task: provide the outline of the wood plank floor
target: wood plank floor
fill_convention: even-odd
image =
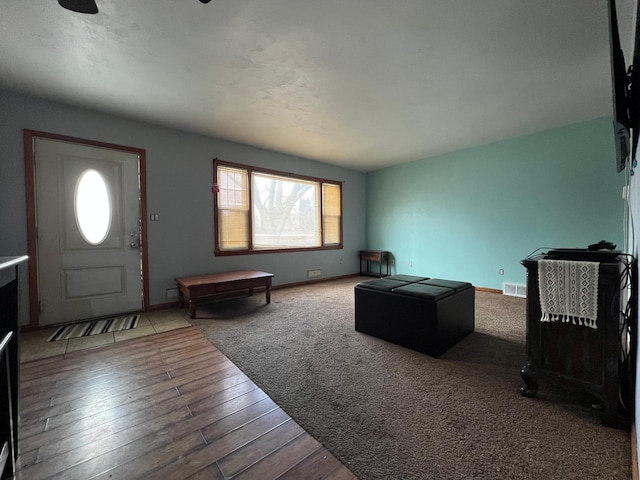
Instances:
[[[17,480],[62,479],[232,479],[356,479],[353,474],[295,422],[193,326],[93,349],[74,352],[21,364],[20,453]]]

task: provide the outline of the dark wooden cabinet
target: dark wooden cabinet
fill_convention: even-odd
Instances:
[[[522,263],[527,270],[527,306],[526,345],[527,361],[520,374],[526,385],[521,388],[522,395],[534,397],[538,389],[538,378],[543,377],[581,388],[592,394],[603,407],[603,423],[609,427],[630,428],[630,412],[633,408],[633,394],[635,373],[636,317],[634,312],[627,318],[621,314],[622,301],[621,290],[621,281],[625,267],[630,269],[632,297],[636,289],[635,261],[628,264],[622,261],[622,257],[615,261],[599,263],[597,329],[560,321],[542,322],[538,278],[538,262],[543,257],[524,259]]]
[[[2,452],[0,466],[1,471],[0,479],[13,478],[15,471],[15,464],[18,452],[18,415],[19,393],[19,295],[20,265],[27,260],[27,256],[21,257],[0,257],[0,394],[2,398],[0,402],[0,445]]]

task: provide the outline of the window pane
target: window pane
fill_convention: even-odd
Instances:
[[[341,205],[340,198],[340,186],[326,183],[323,183],[323,210],[325,215],[334,216],[340,216]]]
[[[83,172],[78,179],[75,191],[74,205],[76,222],[80,233],[86,242],[92,245],[97,245],[103,242],[107,236],[110,229],[112,212],[110,198],[107,185],[102,175],[97,170],[89,169]]]
[[[261,173],[252,172],[252,183],[253,194],[252,203],[252,213],[253,249],[316,247],[321,246],[320,233],[320,192],[319,183]]]
[[[294,174],[260,170],[256,168],[224,162],[216,159],[214,163],[216,180],[215,196],[216,234],[216,255],[296,249],[342,248],[341,183],[300,176]]]
[[[226,167],[218,167],[218,181],[219,189],[218,206],[222,208],[231,208],[248,209],[248,176],[246,170]]]
[[[244,249],[248,248],[248,217],[247,212],[228,210],[220,210],[219,223],[219,230],[225,233],[220,237],[220,248],[224,250],[231,250]]]
[[[341,208],[341,190],[339,185],[323,183],[323,233],[324,245],[339,244],[340,242]]]
[[[242,169],[220,166],[217,169],[217,181],[219,189],[218,196],[218,234],[219,246],[221,250],[236,250],[249,248],[249,215],[248,174],[246,169]]]
[[[330,217],[324,216],[324,245],[339,244],[340,242],[340,221],[339,217]]]

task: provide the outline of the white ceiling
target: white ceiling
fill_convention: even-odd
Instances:
[[[65,10],[54,0],[0,0],[0,86],[8,89],[356,169],[366,171],[612,114],[607,0],[217,0],[205,5],[196,0],[97,0],[99,15],[85,15]],[[622,0],[618,14],[627,14],[632,0]]]

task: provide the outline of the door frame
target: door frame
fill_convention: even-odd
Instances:
[[[27,246],[30,259],[28,263],[29,276],[29,324],[24,326],[24,330],[34,330],[39,328],[39,309],[37,249],[36,203],[34,155],[34,138],[37,137],[120,151],[136,154],[138,158],[139,184],[140,193],[141,239],[140,245],[141,253],[142,294],[143,298],[143,311],[149,310],[148,252],[147,243],[146,173],[146,151],[142,149],[80,138],[46,132],[23,129],[24,154],[27,233]]]

